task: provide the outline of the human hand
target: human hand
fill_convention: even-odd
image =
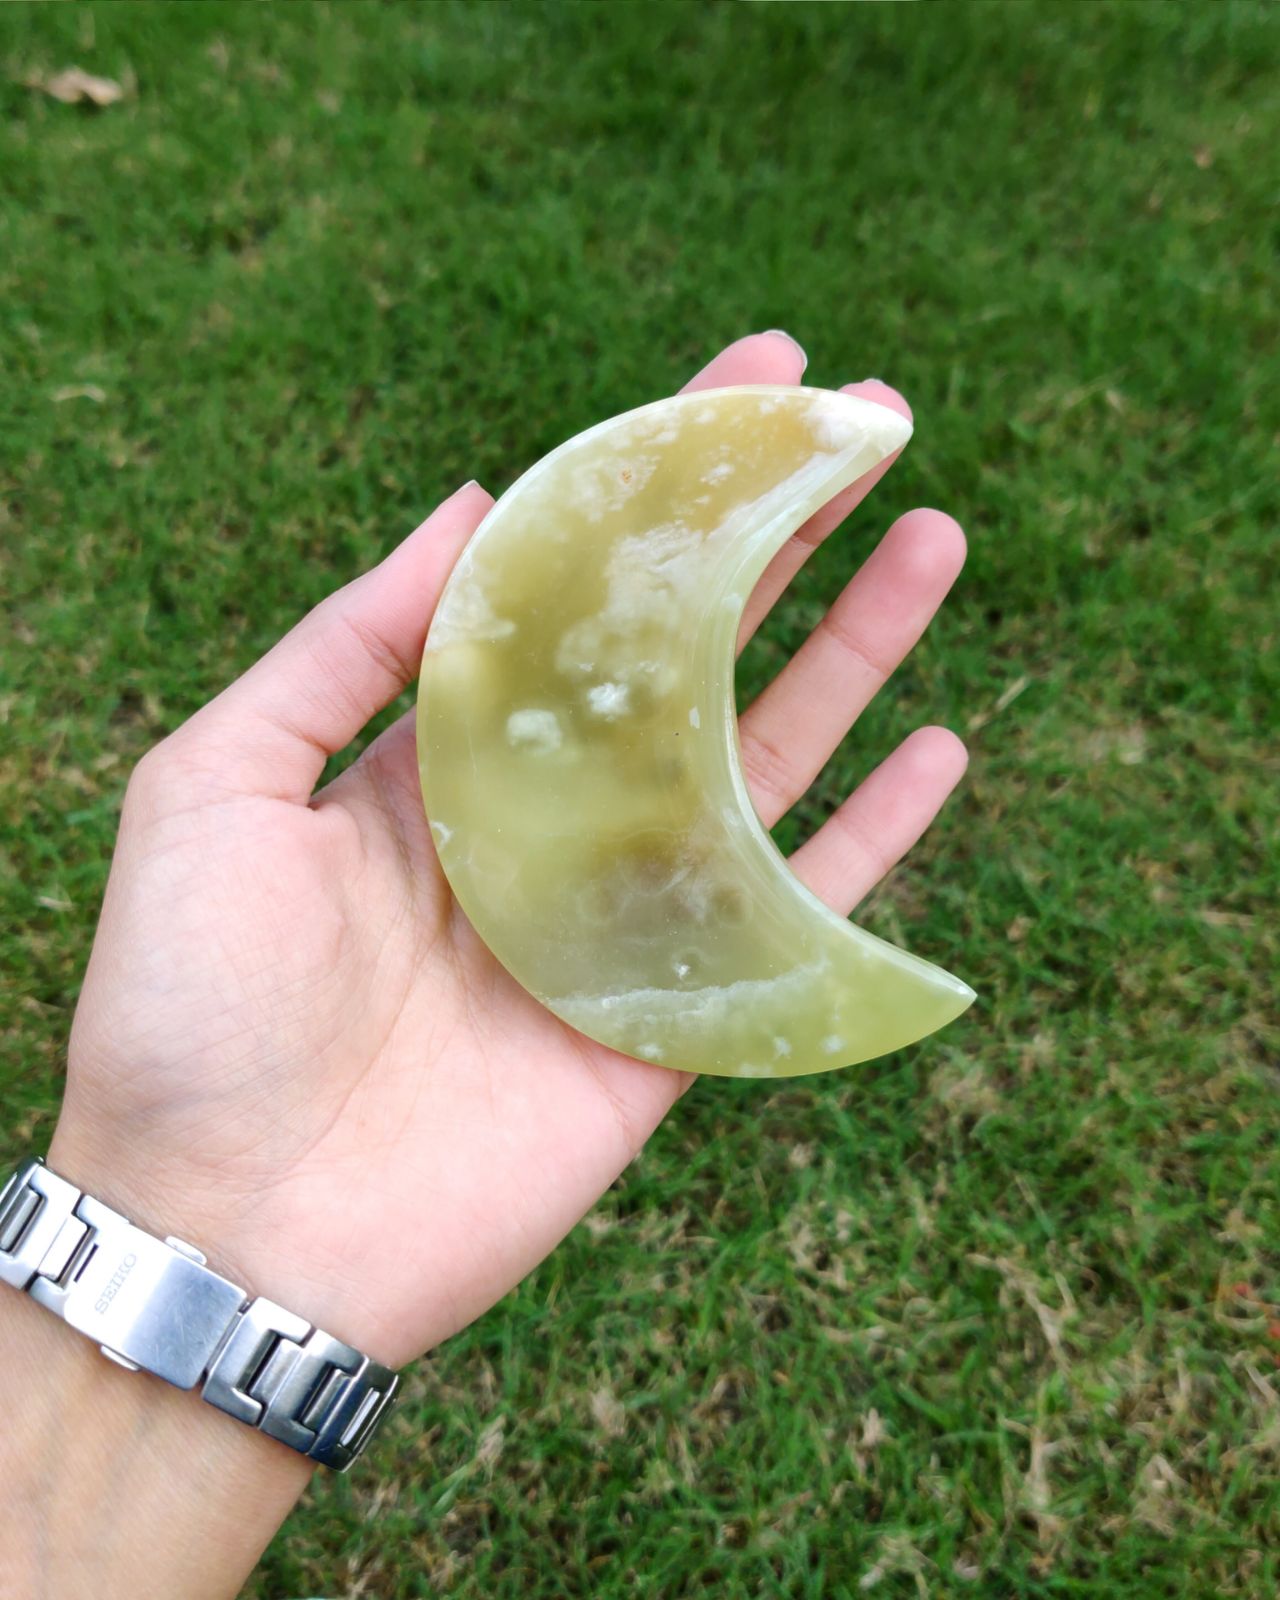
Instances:
[[[588,1041],[531,999],[491,957],[458,910],[437,863],[421,803],[412,716],[403,717],[332,783],[312,794],[323,765],[415,676],[430,615],[454,560],[492,503],[481,487],[461,488],[377,568],[325,601],[241,678],[145,757],[129,786],[107,895],[72,1034],[67,1093],[49,1164],[151,1230],[191,1238],[224,1274],[397,1367],[474,1319],[542,1259],[633,1157],[691,1079]],[[939,511],[914,511],[898,521],[789,665],[740,720],[744,762],[756,807],[769,826],[802,794],[850,725],[921,633],[963,564],[964,535]],[[965,769],[963,745],[935,727],[911,735],[793,858],[794,871],[831,906],[846,914],[921,834]],[[786,336],[764,333],[731,345],[687,386],[800,381],[804,359]],[[748,606],[744,641],[814,545],[869,491],[882,466],[817,515],[775,559]],[[905,411],[895,392],[871,380],[850,390]]]

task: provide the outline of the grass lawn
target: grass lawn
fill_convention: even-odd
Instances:
[[[721,344],[749,329],[786,326],[809,348],[813,383],[884,376],[913,401],[918,435],[886,485],[819,554],[742,664],[744,695],[773,674],[894,514],[921,502],[951,509],[969,529],[972,559],[947,612],[778,836],[792,845],[912,726],[945,721],[972,743],[971,775],[936,830],[858,916],[972,981],[981,1001],[945,1034],[867,1069],[781,1085],[701,1083],[595,1213],[520,1291],[412,1372],[406,1402],[362,1471],[320,1481],[272,1547],[247,1594],[541,1600],[557,1597],[1272,1597],[1280,1586],[1280,1038],[1274,995],[1277,797],[1275,280],[1280,14],[1226,1],[1185,5],[11,5],[0,8],[0,942],[0,1164],[49,1139],[72,1012],[130,764],[331,588],[379,556],[452,486],[474,474],[494,490],[578,428],[672,389]],[[96,114],[25,85],[72,62],[122,81],[127,97]]]

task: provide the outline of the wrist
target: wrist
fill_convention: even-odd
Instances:
[[[324,1236],[281,1173],[265,1172],[251,1189],[174,1152],[158,1153],[143,1134],[128,1139],[102,1120],[82,1117],[64,1107],[46,1158],[51,1169],[122,1214],[143,1230],[159,1237],[175,1235],[203,1252],[211,1269],[245,1289],[250,1298],[261,1295],[384,1364],[397,1368],[414,1355],[352,1284],[326,1262]]]
[[[96,1600],[179,1593],[187,1600],[212,1600],[235,1593],[310,1478],[310,1462],[149,1375],[126,1373],[103,1358],[92,1344],[17,1291],[0,1286],[0,1476],[5,1483],[6,1519],[0,1538],[0,1594],[18,1600],[39,1594],[93,1594]]]

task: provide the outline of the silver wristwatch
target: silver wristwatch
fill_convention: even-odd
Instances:
[[[362,1452],[395,1396],[399,1375],[264,1298],[250,1299],[244,1289],[208,1269],[203,1253],[177,1238],[156,1239],[52,1172],[38,1159],[23,1164],[0,1190],[0,1281],[19,1289],[99,1344],[104,1355],[131,1371],[145,1370],[184,1390],[200,1385],[203,1400],[319,1463],[344,1472]]]

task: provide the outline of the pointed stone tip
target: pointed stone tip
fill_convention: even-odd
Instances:
[[[793,391],[806,397],[817,436],[826,450],[846,448],[860,452],[863,470],[901,449],[912,435],[913,425],[910,419],[892,407],[869,397],[851,394],[846,391],[808,389]]]
[[[943,985],[954,993],[958,999],[962,999],[965,1005],[971,1004],[976,997],[976,991],[964,980],[943,967],[934,965],[934,971]]]
[[[965,1013],[977,998],[976,992],[965,982],[938,968],[939,979],[933,987],[932,1002],[917,1017],[910,1038],[903,1040],[898,1048],[917,1043],[949,1026]]]
[[[950,1025],[968,1010],[977,998],[977,992],[967,983],[944,968],[929,963],[930,995],[926,1016],[930,1019],[927,1027],[921,1027],[911,1042],[915,1042]]]
[[[914,422],[895,409],[872,400],[867,402],[877,406],[885,415],[886,420],[880,423],[884,436],[888,442],[889,453],[902,449],[912,436],[914,431]]]
[[[977,992],[963,980],[947,972],[947,986],[953,1002],[947,1022],[954,1021],[972,1006],[977,997]]]

